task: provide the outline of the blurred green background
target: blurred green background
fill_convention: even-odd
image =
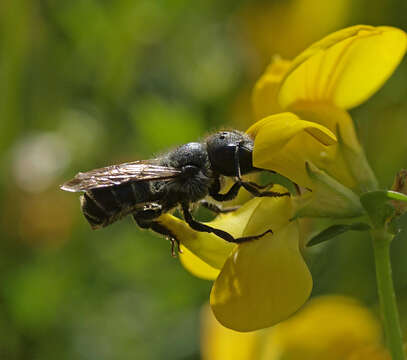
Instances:
[[[259,1],[229,0],[99,0],[2,0],[0,4],[0,315],[0,359],[199,359],[199,314],[201,305],[208,299],[211,283],[192,277],[170,254],[170,244],[162,238],[137,228],[130,218],[98,231],[92,231],[80,213],[78,196],[60,191],[57,186],[78,172],[119,162],[148,158],[172,146],[201,138],[209,131],[227,126],[245,130],[252,121],[250,102],[251,89],[274,53],[291,58],[312,42],[332,31],[352,24],[391,25],[407,30],[407,0],[289,0]],[[383,186],[390,186],[396,172],[407,165],[407,63],[405,58],[395,74],[375,96],[352,112],[369,159]],[[314,294],[339,293],[356,296],[372,307],[376,308],[376,292],[371,248],[368,239],[360,235],[346,234],[337,241],[319,247],[310,265],[315,279]],[[407,326],[407,236],[403,230],[393,243],[394,273],[403,322]]]

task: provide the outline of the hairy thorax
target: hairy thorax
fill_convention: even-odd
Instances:
[[[199,143],[188,143],[177,148],[172,151],[162,160],[162,164],[182,170],[183,174],[175,179],[168,181],[163,188],[168,203],[195,202],[207,196],[210,188],[214,181],[212,172],[205,144]]]

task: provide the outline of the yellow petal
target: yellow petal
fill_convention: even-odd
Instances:
[[[226,259],[236,245],[232,243],[229,243],[215,235],[196,231],[191,228],[186,222],[170,214],[163,214],[157,221],[171,231],[184,247],[186,248],[210,266],[216,269],[221,269]],[[236,236],[236,234],[230,231],[232,235]],[[226,230],[224,227],[222,230]]]
[[[370,311],[354,299],[342,296],[323,296],[312,300],[293,317],[275,327],[270,339],[270,347],[280,354],[281,358],[288,359],[317,360],[340,360],[347,359],[356,350],[370,346],[381,346],[381,330],[379,321]],[[362,359],[371,359],[368,356]]]
[[[189,251],[186,247],[181,245],[180,247],[181,251],[179,254],[179,258],[181,263],[184,267],[187,270],[193,275],[200,278],[208,280],[212,280],[216,279],[220,272],[220,270],[215,268],[211,266]]]
[[[330,145],[335,144],[336,140],[335,136],[331,131],[319,124],[302,120],[292,113],[285,113],[270,116],[256,123],[246,131],[255,139],[253,155],[253,163],[255,167],[264,169],[273,170],[285,176],[299,185],[312,188],[312,182],[307,173],[305,167],[305,162],[311,162],[322,168],[333,162],[335,158],[335,154],[328,151]]]
[[[335,160],[329,164],[323,169],[330,175],[346,186],[359,192],[364,192],[377,188],[377,182],[371,169],[366,159],[363,149],[359,143],[352,119],[347,111],[334,106],[330,104],[314,102],[299,102],[294,105],[293,109],[300,118],[323,125],[335,133],[338,139],[338,144],[327,148],[327,157]]]
[[[274,232],[277,232],[288,224],[293,215],[293,206],[291,197],[286,196],[284,197],[272,197],[256,198],[252,200],[255,207],[253,205],[251,215],[245,219],[244,228],[242,235],[244,236],[248,236],[256,234],[260,234],[270,229]],[[271,190],[282,194],[288,191],[285,188],[279,185],[274,185]]]
[[[392,360],[390,354],[386,348],[382,345],[383,346],[377,345],[372,345],[363,347],[357,349],[349,355],[346,359],[347,360],[367,360],[365,359],[374,360]]]
[[[312,278],[298,248],[299,235],[297,222],[292,222],[272,234],[267,235],[260,239],[239,245],[227,260],[219,276],[215,282],[211,294],[211,305],[215,315],[221,324],[229,328],[239,331],[251,331],[271,326],[285,319],[294,313],[308,299],[312,286]],[[273,213],[269,213],[271,223],[273,218]]]
[[[293,108],[296,115],[303,119],[320,124],[332,131],[337,136],[338,129],[340,130],[341,136],[346,145],[355,151],[359,151],[361,146],[359,143],[353,123],[353,121],[348,112],[342,109],[336,107],[330,104],[319,102],[312,102],[297,102]]]
[[[249,135],[256,137],[261,129],[262,130],[267,126],[274,131],[272,138],[274,146],[277,148],[288,141],[299,132],[305,131],[314,137],[321,143],[325,145],[331,145],[336,143],[336,137],[330,130],[321,125],[303,120],[299,119],[295,114],[286,112],[267,117],[253,124],[247,131]]]
[[[157,221],[171,231],[185,248],[195,255],[210,266],[216,269],[221,269],[228,256],[236,246],[236,244],[228,242],[215,235],[193,230],[186,222],[170,214],[163,214]],[[212,221],[205,223],[208,225],[226,231],[236,238],[241,237],[249,221],[253,214],[258,208],[262,209],[259,213],[263,214],[263,209],[268,208],[273,201],[273,198],[254,198],[246,203],[236,211],[225,214],[219,215]],[[279,187],[273,187],[273,191],[287,192],[284,188]]]
[[[296,58],[295,58],[282,83],[279,95],[280,105],[285,109],[300,101],[327,102],[344,109],[348,109],[356,106],[363,102],[376,92],[391,75],[400,62],[406,51],[407,45],[407,34],[399,29],[385,26],[377,27],[362,25],[358,25],[338,31],[313,44]]]
[[[281,112],[283,111],[278,101],[278,92],[280,87],[280,83],[290,66],[291,62],[280,58],[281,57],[274,57],[271,63],[267,68],[265,72],[257,82],[254,88],[252,99],[255,117],[258,120],[270,115]]]
[[[271,328],[245,333],[238,332],[225,328],[215,319],[208,306],[203,307],[202,313],[201,352],[204,360],[254,359],[317,360],[391,360],[390,356],[383,345],[380,324],[377,318],[366,308],[353,298],[342,296],[331,295],[311,299],[307,305],[287,320]]]
[[[262,335],[261,331],[246,333],[237,332],[224,327],[219,323],[213,315],[211,308],[207,305],[202,309],[201,348],[201,355],[203,360],[242,360],[255,359],[260,350],[259,345],[261,345]]]

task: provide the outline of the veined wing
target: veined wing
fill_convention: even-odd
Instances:
[[[171,167],[156,165],[147,161],[136,161],[92,170],[84,173],[80,172],[72,179],[60,186],[62,190],[73,192],[83,191],[117,185],[123,184],[132,181],[164,180],[173,178],[180,175],[181,171],[175,168]]]

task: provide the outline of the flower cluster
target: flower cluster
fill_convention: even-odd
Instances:
[[[209,225],[229,232],[235,237],[258,234],[270,228],[274,231],[258,240],[239,244],[228,243],[214,235],[194,231],[180,219],[168,214],[162,216],[159,220],[181,240],[181,260],[185,267],[197,276],[215,280],[210,298],[213,313],[223,326],[239,331],[250,331],[271,326],[287,318],[302,306],[309,296],[312,288],[312,278],[301,254],[299,244],[307,236],[301,229],[301,218],[309,217],[352,218],[362,215],[364,211],[359,199],[361,193],[378,189],[378,185],[359,142],[348,110],[364,102],[381,87],[393,72],[406,52],[407,35],[397,28],[359,25],[336,32],[313,44],[291,61],[275,58],[255,86],[253,100],[256,122],[247,131],[254,139],[253,163],[255,167],[275,171],[296,183],[301,191],[293,197],[251,199],[235,212],[217,216]],[[274,191],[286,192],[284,188],[275,185]]]

